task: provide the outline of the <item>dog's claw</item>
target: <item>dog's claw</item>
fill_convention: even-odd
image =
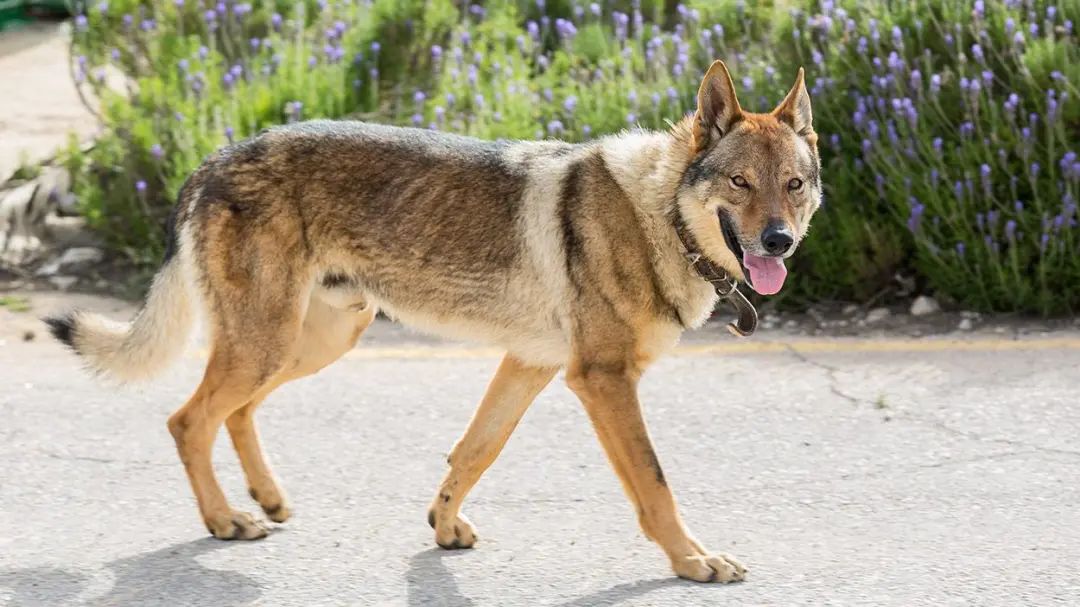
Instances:
[[[472,548],[478,539],[475,528],[463,515],[458,515],[457,520],[449,523],[443,523],[433,516],[434,523],[436,544],[445,549],[451,550]]]
[[[265,522],[254,518],[251,514],[244,512],[233,512],[227,517],[223,517],[222,521],[207,521],[207,526],[213,537],[223,540],[255,540],[265,538],[269,532]]]
[[[686,556],[672,562],[674,571],[679,577],[705,583],[727,583],[744,581],[747,569],[733,557],[722,553],[716,554],[703,554]]]

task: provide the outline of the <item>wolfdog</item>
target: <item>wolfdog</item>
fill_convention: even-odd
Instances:
[[[784,260],[795,252],[821,199],[820,165],[803,70],[782,102],[768,114],[743,111],[727,68],[717,60],[703,77],[694,112],[662,132],[637,130],[577,144],[554,141],[490,142],[442,133],[345,121],[316,121],[276,127],[214,153],[192,174],[179,193],[165,259],[136,318],[125,324],[78,311],[46,319],[54,335],[84,358],[89,369],[121,381],[143,379],[163,369],[181,350],[200,308],[210,332],[210,352],[205,374],[192,397],[167,420],[203,519],[214,538],[250,540],[266,536],[266,523],[229,505],[213,473],[210,449],[223,422],[231,436],[253,497],[272,522],[289,518],[290,504],[263,457],[252,416],[260,403],[281,384],[317,372],[351,349],[378,311],[421,330],[498,345],[507,352],[466,431],[449,453],[449,469],[427,514],[439,547],[470,548],[478,540],[475,528],[460,511],[464,498],[498,454],[528,406],[560,369],[585,409],[648,537],[660,545],[678,576],[704,582],[739,582],[747,571],[734,557],[705,549],[684,526],[654,450],[638,402],[637,385],[644,368],[675,344],[683,330],[703,325],[721,296],[736,299],[743,334],[753,330],[753,311],[734,287],[737,280],[766,295],[780,291],[787,273]]]

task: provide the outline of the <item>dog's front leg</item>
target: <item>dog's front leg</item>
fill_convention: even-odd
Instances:
[[[658,543],[667,554],[677,575],[700,582],[730,582],[743,580],[746,570],[738,561],[726,554],[708,552],[690,535],[679,515],[673,495],[666,482],[646,428],[637,395],[638,372],[623,364],[598,364],[582,361],[567,370],[567,383],[580,398],[594,425],[599,438],[629,497],[635,505],[641,527],[646,536]]]
[[[557,368],[528,366],[509,354],[502,361],[465,433],[453,448],[448,458],[450,469],[443,481],[429,511],[429,522],[436,532],[436,544],[449,549],[472,547],[477,538],[474,527],[459,511],[465,497],[483,473],[495,460],[527,408],[557,372]]]

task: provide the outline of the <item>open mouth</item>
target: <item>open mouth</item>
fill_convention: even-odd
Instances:
[[[764,295],[771,295],[780,291],[788,273],[782,257],[774,256],[761,256],[745,252],[739,241],[730,218],[725,211],[719,211],[719,219],[723,235],[727,246],[740,262],[744,281],[755,291]]]
[[[744,281],[752,287],[753,285],[746,267],[742,261],[744,256],[744,252],[732,226],[732,222],[727,212],[722,210],[718,214],[723,236],[726,244],[730,250],[740,262],[744,277]]]

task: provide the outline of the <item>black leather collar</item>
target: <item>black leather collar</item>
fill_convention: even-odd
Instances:
[[[673,222],[675,230],[685,250],[685,256],[698,274],[706,281],[712,285],[717,295],[731,305],[738,314],[737,321],[728,323],[728,328],[734,335],[746,337],[754,333],[758,320],[756,309],[738,289],[737,280],[704,256],[697,247],[696,241],[685,223],[677,206],[673,211],[674,218]]]

